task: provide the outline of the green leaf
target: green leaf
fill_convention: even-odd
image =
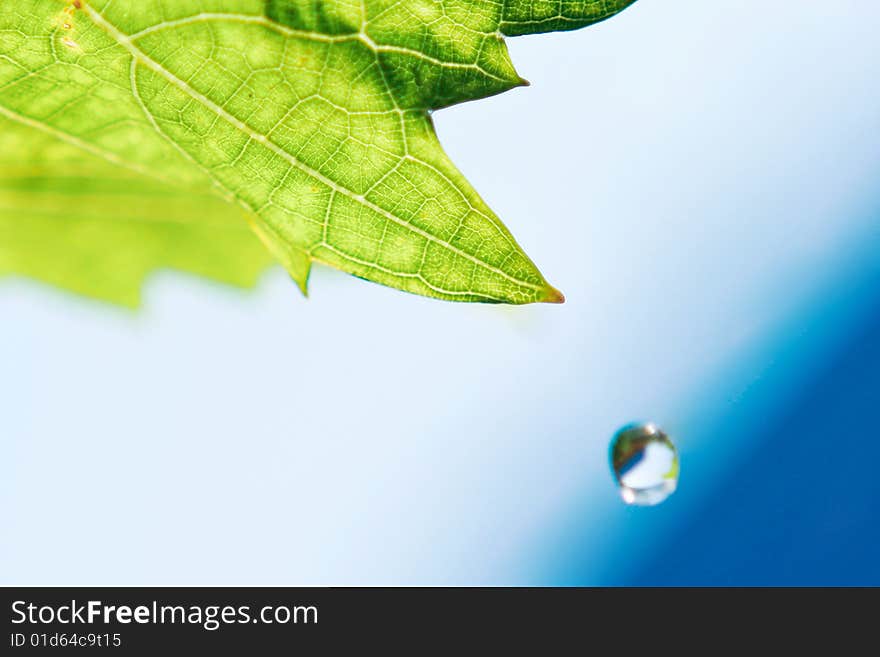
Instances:
[[[0,271],[25,274],[96,296],[133,304],[144,275],[155,267],[172,266],[246,286],[266,264],[264,250],[243,232],[248,223],[305,291],[311,261],[323,262],[369,280],[419,294],[451,300],[520,303],[563,300],[446,156],[434,132],[429,111],[498,93],[524,83],[514,70],[502,36],[578,27],[606,19],[634,0],[325,0],[1,0],[0,15]]]
[[[147,274],[158,268],[171,267],[239,286],[251,286],[273,259],[249,229],[244,211],[218,197],[146,175],[114,162],[111,155],[82,144],[78,145],[33,130],[0,116],[0,275],[15,273],[26,275],[84,295],[134,307],[140,303],[140,289]]]

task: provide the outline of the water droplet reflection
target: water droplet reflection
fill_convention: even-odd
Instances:
[[[610,452],[611,466],[623,500],[629,505],[650,506],[661,503],[676,490],[679,473],[679,460],[675,446],[665,433],[652,424],[629,424],[617,432],[611,441]]]

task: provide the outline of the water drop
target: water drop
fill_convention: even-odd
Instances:
[[[651,423],[626,425],[613,436],[610,448],[610,459],[614,476],[619,486],[622,499],[629,505],[650,506],[661,503],[676,490],[679,473],[679,460],[675,446],[665,433]]]

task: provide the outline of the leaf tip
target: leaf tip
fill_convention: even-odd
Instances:
[[[547,284],[543,292],[543,296],[539,300],[539,302],[544,303],[561,304],[565,302],[565,297],[562,292],[551,285]]]
[[[259,238],[273,256],[280,261],[305,298],[309,298],[308,289],[308,283],[311,271],[312,259],[309,253],[284,243],[277,234],[263,221],[256,214],[245,213],[246,219]]]
[[[291,274],[290,276],[302,294],[304,298],[309,299],[308,281],[309,273],[307,272],[304,276]]]

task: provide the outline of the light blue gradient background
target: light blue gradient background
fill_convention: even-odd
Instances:
[[[314,270],[309,301],[277,269],[251,294],[165,271],[149,280],[143,311],[133,314],[18,279],[0,282],[0,584],[602,584],[638,567],[648,545],[676,533],[691,510],[711,497],[713,481],[752,446],[752,429],[857,323],[866,294],[861,282],[880,265],[880,55],[880,3],[869,0],[763,2],[758,0],[642,0],[620,16],[588,30],[510,40],[513,59],[532,87],[436,113],[438,132],[448,152],[568,301],[565,305],[512,308],[448,304],[409,296],[321,268]],[[620,424],[650,418],[674,435],[682,452],[681,490],[660,509],[629,509],[620,503],[608,473],[606,443]],[[733,430],[722,422],[747,396],[750,410]],[[770,371],[772,378],[757,401],[748,392]]]

